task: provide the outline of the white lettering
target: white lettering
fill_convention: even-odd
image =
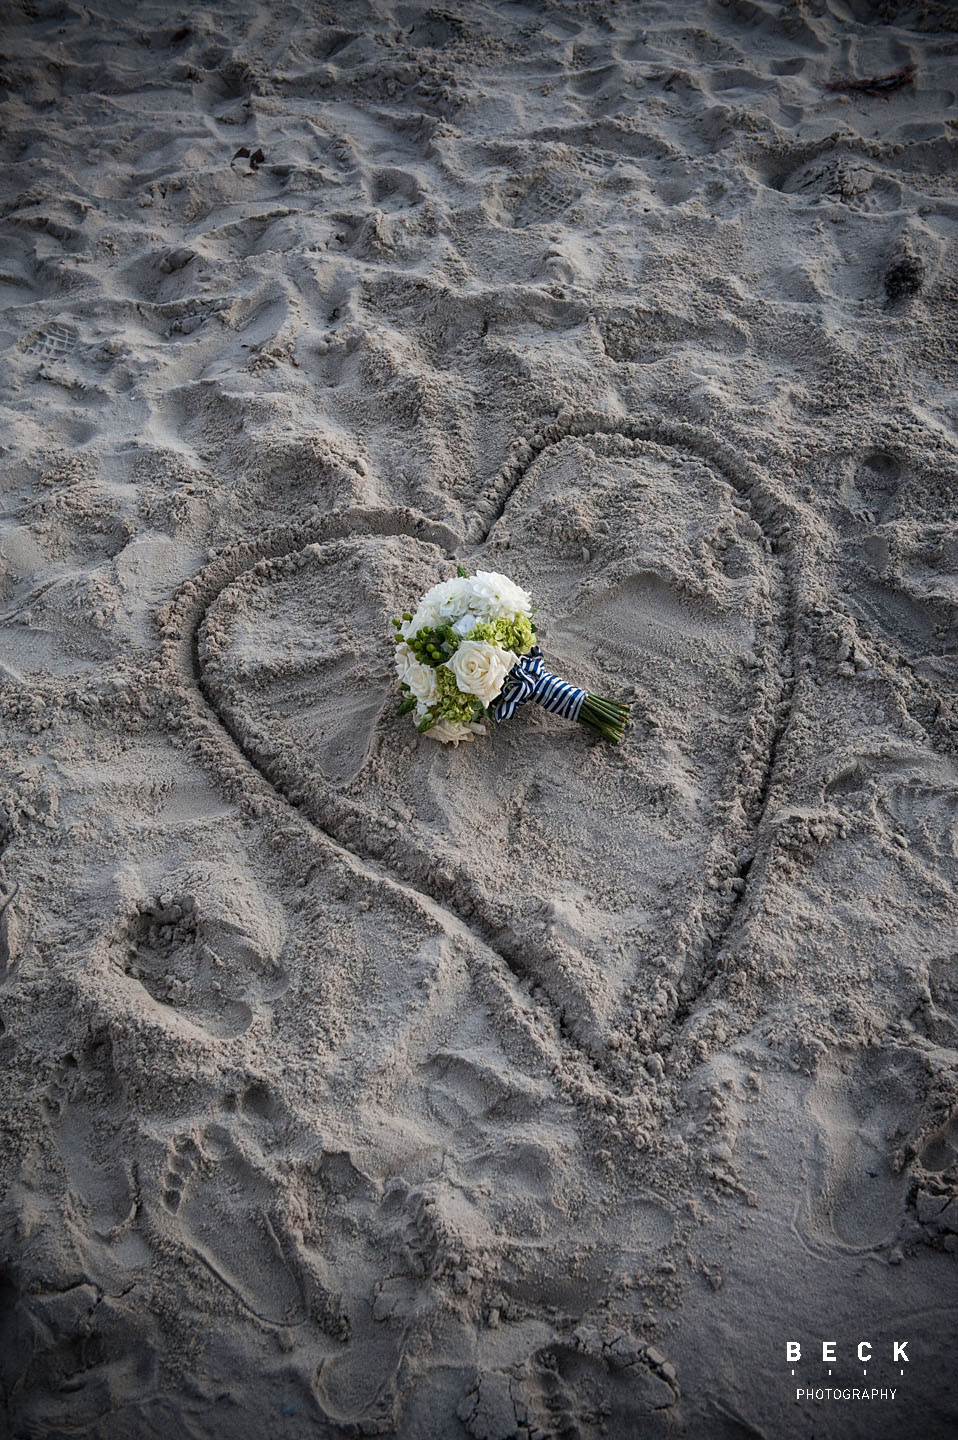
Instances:
[[[786,1343],[787,1358],[787,1362],[798,1362],[801,1358],[801,1349],[800,1342],[790,1341]]]
[[[871,1357],[871,1346],[870,1342],[865,1341],[859,1343],[857,1352],[859,1360],[866,1363]]]
[[[832,1361],[833,1363],[836,1359],[836,1341],[822,1341],[822,1358],[823,1362]]]
[[[905,1352],[905,1348],[909,1342],[894,1342],[894,1362],[898,1362],[901,1360],[908,1361],[909,1358]]]
[[[830,1386],[821,1388],[797,1387],[795,1393],[795,1401],[806,1400],[841,1400],[850,1401],[854,1400],[867,1401],[896,1399],[897,1388],[881,1389],[876,1387],[869,1389],[846,1389]]]

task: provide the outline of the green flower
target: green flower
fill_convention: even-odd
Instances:
[[[484,641],[521,655],[527,654],[535,642],[535,632],[528,617],[521,615],[513,619],[501,619],[479,622],[466,638],[476,641]]]
[[[459,690],[455,677],[444,664],[438,667],[435,672],[439,690],[439,701],[433,708],[439,716],[458,723],[468,723],[478,718],[483,712],[475,697]]]

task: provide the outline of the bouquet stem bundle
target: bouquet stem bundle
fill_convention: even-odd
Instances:
[[[623,738],[630,711],[629,705],[588,694],[578,716],[579,722],[613,743],[619,743]]]

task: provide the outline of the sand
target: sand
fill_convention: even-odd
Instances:
[[[954,6],[849,0],[527,3],[202,4],[13,0],[0,47],[2,78],[2,810],[0,814],[0,1398],[17,1440],[397,1436],[404,1440],[942,1437],[955,1434],[958,1213],[958,674],[954,305],[956,17]],[[503,570],[532,592],[551,668],[634,709],[618,750],[531,706],[496,732],[455,750],[420,737],[395,711],[388,619],[457,566]],[[827,83],[904,72],[901,84],[848,90]]]

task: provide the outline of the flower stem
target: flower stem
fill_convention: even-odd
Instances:
[[[630,711],[630,705],[591,695],[586,697],[579,714],[579,722],[600,735],[611,743],[619,743],[623,738]]]

